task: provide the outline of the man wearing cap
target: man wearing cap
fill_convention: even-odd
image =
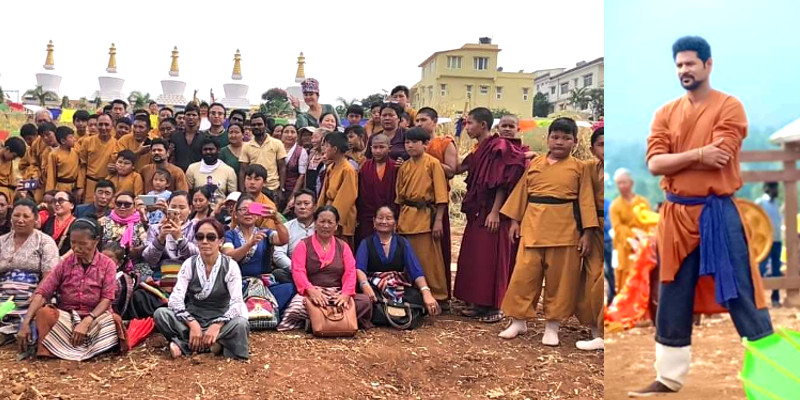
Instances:
[[[319,127],[320,118],[325,114],[332,113],[336,119],[338,127],[340,123],[339,117],[332,105],[319,103],[319,82],[313,78],[309,78],[301,83],[303,94],[303,98],[306,104],[309,108],[307,112],[301,112],[298,98],[290,96],[290,100],[296,116],[296,124],[297,129],[308,126]]]

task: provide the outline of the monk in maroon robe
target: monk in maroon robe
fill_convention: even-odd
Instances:
[[[396,207],[394,203],[396,195],[396,181],[398,168],[395,162],[388,158],[389,150],[389,138],[382,134],[373,135],[371,146],[372,158],[364,160],[359,172],[359,191],[357,201],[357,226],[355,236],[356,247],[365,238],[373,235],[373,220],[378,209],[383,206]]]
[[[509,237],[510,220],[499,212],[506,198],[525,171],[525,155],[521,148],[505,138],[491,134],[493,119],[491,112],[484,108],[476,108],[469,113],[467,121],[467,131],[470,137],[478,140],[478,146],[463,160],[469,171],[466,179],[467,191],[462,203],[462,211],[466,214],[467,222],[459,255],[454,294],[458,298],[470,304],[462,313],[467,316],[477,317],[482,322],[492,323],[502,320],[502,314],[499,310],[506,292],[513,268],[512,255],[514,244]]]

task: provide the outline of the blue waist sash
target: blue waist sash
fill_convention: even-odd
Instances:
[[[700,241],[700,276],[713,276],[715,283],[715,301],[721,305],[726,306],[727,302],[739,297],[738,286],[734,272],[731,250],[724,217],[726,209],[736,207],[729,195],[723,197],[712,195],[705,197],[686,197],[666,192],[666,199],[670,202],[687,206],[703,206],[700,217],[699,225]]]

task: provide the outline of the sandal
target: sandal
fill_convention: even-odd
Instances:
[[[491,323],[496,323],[502,321],[505,316],[502,311],[496,310],[498,311],[491,311],[478,318],[478,322],[493,324]]]
[[[460,313],[463,316],[471,318],[479,317],[479,316],[483,315],[483,311],[478,308],[474,307],[468,307],[461,310]]]

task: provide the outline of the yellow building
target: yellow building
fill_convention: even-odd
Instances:
[[[532,117],[534,86],[534,73],[515,72],[505,72],[497,66],[497,56],[501,50],[487,38],[480,38],[479,44],[466,44],[459,49],[435,52],[419,65],[422,72],[421,80],[411,88],[410,95],[413,106],[417,109],[428,106],[434,108],[443,116],[450,116],[457,112],[463,111],[466,102],[469,108],[484,107],[492,109],[506,109],[520,117]]]

